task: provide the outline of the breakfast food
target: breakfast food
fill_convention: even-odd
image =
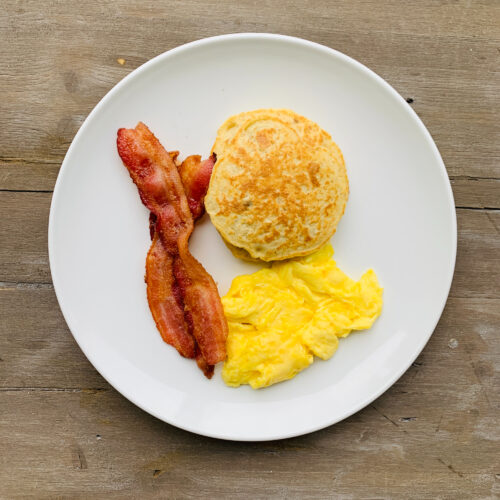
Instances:
[[[277,109],[262,109],[238,114],[230,118],[220,127],[212,150],[217,156],[205,202],[206,208],[212,222],[235,255],[242,258],[270,261],[282,260],[309,254],[318,249],[331,238],[344,211],[348,195],[348,181],[342,153],[330,136],[315,123],[289,110]]]
[[[167,152],[145,124],[139,123],[135,129],[119,129],[117,140],[118,153],[137,187],[142,201],[151,212],[150,228],[153,241],[146,260],[146,278],[148,303],[158,329],[164,341],[175,347],[182,356],[195,359],[206,376],[210,378],[213,374],[215,364],[226,359],[227,324],[215,282],[202,266],[189,252],[188,241],[193,229],[193,216],[198,217],[203,212],[203,197],[214,162],[213,156],[204,162],[198,157],[190,157],[178,168],[174,162],[178,154]]]
[[[262,388],[291,378],[312,363],[315,355],[325,360],[330,358],[337,349],[339,337],[347,337],[351,331],[370,328],[381,312],[383,291],[374,272],[369,269],[357,283],[343,273],[332,258],[333,252],[331,245],[327,244],[314,254],[285,262],[277,262],[252,274],[240,276],[234,279],[229,291],[222,300],[229,327],[227,343],[227,358],[223,367],[222,376],[227,385],[235,387],[247,383],[253,388]]]
[[[349,192],[348,181],[342,153],[330,136],[315,123],[291,111],[282,109],[262,109],[233,115],[220,127],[210,157],[202,162],[200,155],[190,156],[179,164],[177,151],[167,152],[148,128],[141,122],[133,129],[119,129],[117,141],[118,152],[138,189],[142,202],[150,211],[151,246],[146,259],[146,282],[149,307],[162,338],[186,358],[194,358],[206,377],[211,378],[217,363],[223,361],[222,378],[227,385],[235,387],[245,384],[257,389],[290,379],[313,362],[315,356],[327,360],[336,352],[339,340],[354,331],[370,328],[381,312],[383,291],[374,272],[369,270],[356,282],[343,273],[332,258],[333,250],[328,242],[344,212]],[[232,252],[237,258],[272,263],[255,273],[236,277],[221,302],[214,280],[189,252],[188,243],[195,221],[203,215],[205,207],[213,223]]]
[[[205,209],[204,204],[204,200],[208,187],[211,175],[216,159],[215,153],[206,160],[201,162],[201,156],[197,155],[188,156],[178,167],[181,180],[193,219],[196,220],[204,214]],[[168,152],[175,163],[176,162],[179,152]]]

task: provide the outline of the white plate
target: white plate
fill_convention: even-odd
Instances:
[[[94,109],[77,134],[65,158],[54,190],[49,223],[49,250],[53,282],[64,317],[83,352],[107,381],[136,405],[170,424],[207,436],[238,440],[269,440],[300,435],[336,423],[364,407],[390,387],[406,371],[428,341],[445,305],[453,274],[456,249],[456,218],[452,193],[443,162],[426,128],[403,98],[381,78],[356,61],[332,49],[296,38],[263,34],[238,34],[205,39],[166,52],[138,68],[112,89]],[[373,266],[385,288],[383,313],[373,328],[341,340],[337,353],[327,362],[319,360],[292,380],[256,392],[247,386],[236,389],[226,387],[220,376],[220,365],[211,381],[205,379],[192,360],[187,360],[162,341],[151,316],[146,299],[144,276],[145,257],[149,246],[148,213],[116,152],[116,132],[119,127],[134,127],[140,119],[148,125],[167,149],[179,149],[183,156],[198,153],[207,157],[219,125],[231,114],[264,107],[289,108],[312,119],[330,133],[344,153],[350,182],[350,195],[345,214],[332,241],[338,266],[356,279],[368,268]],[[233,258],[206,216],[194,231],[190,248],[217,281],[223,295],[236,275],[253,271],[256,267]]]

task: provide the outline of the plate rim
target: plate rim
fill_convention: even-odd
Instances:
[[[232,441],[266,441],[290,438],[311,433],[338,423],[363,409],[387,391],[408,369],[425,347],[435,330],[447,303],[455,271],[457,248],[457,225],[455,201],[448,174],[440,153],[430,133],[412,107],[407,104],[405,99],[383,78],[359,61],[337,50],[319,43],[297,37],[272,33],[245,32],[219,35],[200,39],[172,48],[150,59],[132,71],[112,87],[98,102],[87,116],[72,140],[63,160],[55,183],[50,206],[48,229],[48,245],[49,263],[54,291],[63,317],[75,341],[88,360],[101,376],[119,393],[142,410],[168,424],[192,433],[209,437]],[[135,396],[130,394],[128,389],[118,388],[111,382],[106,370],[87,349],[82,346],[78,339],[68,313],[64,311],[62,293],[57,284],[58,280],[54,253],[55,241],[54,232],[56,207],[66,171],[68,171],[72,152],[81,135],[85,132],[94,115],[130,80],[154,65],[173,56],[196,47],[221,42],[221,41],[242,40],[258,40],[281,41],[316,50],[341,59],[384,87],[394,97],[402,102],[418,127],[435,157],[439,166],[439,170],[446,190],[452,225],[451,257],[447,271],[446,290],[432,328],[423,337],[405,368],[391,376],[379,389],[337,417],[311,425],[302,425],[299,429],[264,437],[254,434],[242,435],[226,435],[216,432],[208,432],[191,425],[184,425],[162,415],[138,401]]]

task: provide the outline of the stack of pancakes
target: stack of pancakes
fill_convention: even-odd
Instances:
[[[205,202],[206,209],[212,221],[228,246],[237,257],[249,260],[275,261],[306,255],[318,249],[331,238],[344,211],[349,191],[348,180],[342,153],[329,135],[315,123],[289,110],[279,109],[262,109],[238,114],[230,118],[220,127],[212,150],[217,156]]]

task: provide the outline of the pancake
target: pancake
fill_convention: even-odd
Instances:
[[[224,242],[227,247],[236,258],[246,261],[253,262],[261,262],[261,259],[253,258],[245,249],[234,246],[222,237],[223,242]]]
[[[281,260],[309,254],[318,249],[331,238],[344,211],[349,191],[346,171],[342,153],[329,134],[312,121],[289,110],[277,109],[262,109],[238,114],[230,118],[220,127],[212,150],[217,156],[205,202],[206,209],[213,223],[235,255],[243,258],[267,261]]]

